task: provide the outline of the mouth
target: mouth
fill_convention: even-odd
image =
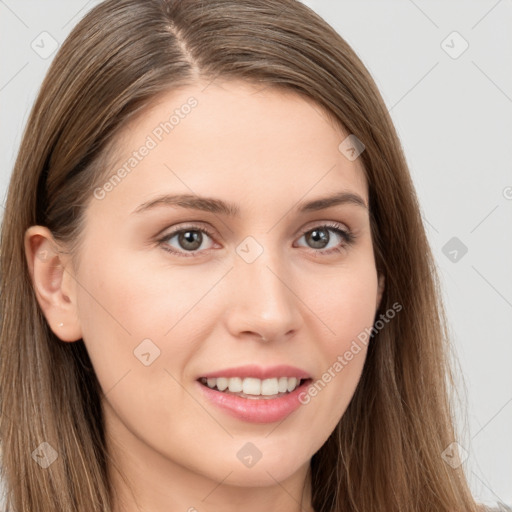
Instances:
[[[312,379],[306,378],[281,376],[277,377],[262,379],[251,377],[201,377],[198,381],[204,386],[210,389],[224,394],[231,395],[251,400],[269,400],[281,398],[290,394],[299,388],[309,383]]]
[[[270,423],[282,421],[303,405],[299,398],[313,381],[309,374],[298,368],[285,365],[266,367],[250,365],[241,367],[221,370],[201,376],[196,381],[206,406],[212,406],[223,413],[247,423]]]

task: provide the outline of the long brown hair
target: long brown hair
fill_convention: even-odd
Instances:
[[[159,94],[203,80],[237,79],[292,91],[312,99],[347,132],[356,136],[366,147],[361,157],[368,184],[372,233],[377,268],[385,278],[386,287],[377,317],[398,302],[404,308],[391,322],[372,336],[361,378],[352,401],[332,435],[311,460],[312,498],[316,512],[354,511],[469,512],[478,510],[469,490],[462,467],[453,468],[443,460],[442,453],[455,439],[453,412],[450,399],[453,384],[448,336],[434,263],[422,223],[419,205],[397,135],[384,103],[368,71],[347,43],[322,18],[296,0],[107,0],[88,13],[63,44],[50,67],[28,121],[10,183],[1,234],[1,301],[0,366],[2,470],[9,510],[49,512],[111,511],[113,506],[101,404],[101,391],[82,340],[64,344],[52,333],[38,305],[26,263],[23,240],[27,227],[43,224],[77,256],[85,209],[96,185],[102,182],[119,131]],[[42,442],[48,442],[57,452],[58,459],[43,472],[30,455]]]

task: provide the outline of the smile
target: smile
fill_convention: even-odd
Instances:
[[[295,367],[284,365],[265,367],[248,365],[240,367],[221,370],[200,376],[196,381],[199,388],[199,392],[205,401],[207,407],[213,407],[228,415],[244,422],[259,423],[271,423],[283,420],[293,412],[300,408],[302,404],[299,399],[299,395],[304,392],[313,380],[308,372]]]
[[[252,399],[271,399],[280,397],[293,391],[303,383],[304,379],[299,379],[295,377],[284,377],[263,379],[248,377],[244,378],[240,377],[220,377],[216,378],[201,378],[200,382],[212,389],[242,397]]]

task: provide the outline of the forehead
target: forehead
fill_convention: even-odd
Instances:
[[[236,199],[256,204],[259,199],[277,200],[283,204],[287,201],[295,201],[305,196],[348,189],[357,192],[367,201],[366,181],[360,159],[350,161],[338,147],[349,135],[324,112],[314,101],[293,92],[269,87],[261,87],[245,82],[231,81],[227,82],[200,83],[163,94],[126,126],[116,141],[115,154],[102,185],[110,181],[112,186],[108,186],[107,201],[102,201],[102,207],[121,205],[135,208],[139,203],[163,192],[175,192],[223,197],[230,200]]]

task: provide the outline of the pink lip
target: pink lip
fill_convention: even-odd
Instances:
[[[268,423],[277,422],[283,420],[302,405],[299,400],[299,396],[310,384],[312,380],[307,380],[293,391],[277,398],[267,399],[250,399],[212,389],[197,381],[197,384],[207,400],[211,402],[230,415],[238,419],[254,423]],[[210,375],[227,375],[224,373],[217,372]],[[243,375],[237,372],[237,376]],[[285,376],[281,372],[280,376]]]
[[[225,377],[229,378],[234,377],[239,377],[243,378],[248,377],[262,379],[285,377],[295,377],[298,379],[307,379],[311,378],[307,372],[301,369],[287,365],[279,365],[267,367],[263,367],[255,365],[246,365],[238,367],[226,369],[208,373],[200,376],[206,378],[212,378]]]

